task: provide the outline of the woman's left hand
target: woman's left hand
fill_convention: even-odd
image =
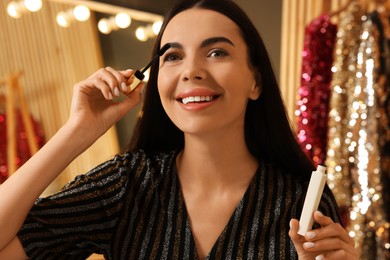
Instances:
[[[314,214],[314,218],[317,223],[321,225],[321,228],[308,231],[304,237],[299,235],[298,233],[299,221],[293,218],[290,223],[290,228],[289,235],[293,242],[298,254],[299,260],[326,259],[334,259],[353,260],[358,259],[358,253],[354,246],[354,241],[340,224],[334,223],[332,219],[324,215],[317,210]]]

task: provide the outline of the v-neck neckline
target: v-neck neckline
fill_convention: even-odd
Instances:
[[[180,181],[178,174],[178,171],[176,167],[174,167],[174,177],[176,184],[176,189],[179,200],[181,204],[183,211],[183,217],[185,218],[185,222],[188,227],[190,235],[191,243],[193,243],[196,256],[196,259],[203,260],[206,260],[210,258],[211,254],[217,247],[221,239],[225,239],[224,238],[226,231],[233,221],[237,214],[241,214],[244,205],[244,201],[247,200],[248,195],[249,197],[249,192],[256,181],[259,170],[260,165],[259,165],[246,190],[240,200],[235,207],[234,210],[228,220],[221,232],[218,236],[210,250],[207,254],[204,259],[199,258],[198,250],[195,241],[195,239],[191,225],[188,212],[183,193]]]

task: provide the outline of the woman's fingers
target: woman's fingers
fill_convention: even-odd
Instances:
[[[106,67],[106,71],[110,72],[111,74],[114,78],[113,85],[110,85],[110,86],[113,96],[117,97],[118,95],[119,97],[120,92],[126,92],[127,90],[127,81],[130,76],[128,72],[128,71],[121,72],[117,71],[110,67]]]
[[[113,95],[109,86],[108,84],[107,86],[107,82],[100,78],[94,78],[91,83],[92,84],[88,84],[92,87],[94,87],[100,90],[103,95],[105,99],[110,100],[113,98]]]
[[[306,252],[310,252],[314,253],[318,255],[318,259],[342,259],[346,260],[353,259],[353,260],[358,259],[356,250],[353,246],[343,241],[336,237],[331,238],[326,238],[312,242],[307,242],[303,243],[303,247]]]
[[[127,94],[125,100],[124,98],[123,102],[117,104],[118,108],[118,113],[120,117],[121,117],[129,111],[129,110],[140,102],[142,97],[142,91],[144,87],[144,83],[142,82],[141,82],[138,87],[128,94]]]
[[[126,92],[133,81],[133,70],[118,71],[110,67],[101,68],[86,79],[74,85],[74,97],[72,100],[72,111],[77,112],[81,107],[83,112],[87,106],[89,111],[90,111],[96,115],[106,110],[102,115],[107,115],[107,113],[116,113],[121,117],[139,102],[141,98],[139,93],[140,89],[136,90],[134,94]],[[122,91],[125,97],[117,102],[102,102],[102,100],[110,101],[119,96]]]
[[[298,252],[302,249],[303,249],[303,244],[306,240],[301,236],[298,234],[299,224],[298,220],[296,219],[291,219],[290,222],[290,226],[289,235],[294,244],[294,245]]]
[[[352,260],[358,259],[357,253],[354,252],[352,253],[339,249],[341,250],[336,250],[330,251],[326,253],[319,256],[316,260],[331,259],[341,259],[345,260],[354,259]]]
[[[358,259],[357,253],[354,247],[354,241],[340,224],[334,223],[332,219],[322,214],[322,213],[318,211],[314,213],[314,218],[321,226],[321,228],[308,231],[304,237],[298,234],[299,222],[295,219],[290,220],[290,228],[289,235],[292,240],[300,258],[301,259],[312,259],[316,256],[316,259]]]
[[[322,228],[318,229],[312,230],[306,233],[305,237],[307,241],[314,241],[322,239],[328,237],[337,237],[346,243],[352,245],[354,245],[354,241],[348,234],[342,226],[338,223],[334,223],[332,219],[331,218],[324,215],[321,212],[317,211],[314,214],[314,218],[317,223],[321,225]]]
[[[306,251],[313,252],[323,252],[326,259],[329,255],[338,256],[350,256],[345,259],[354,259],[356,256],[356,251],[354,247],[354,240],[351,238],[349,236],[345,229],[338,223],[334,223],[332,219],[324,215],[318,211],[314,213],[314,217],[315,221],[321,225],[321,228],[309,231],[305,235],[305,240],[308,241],[303,243],[303,247]]]
[[[95,87],[101,90],[106,99],[111,99],[114,95],[114,89],[117,87],[118,83],[114,75],[109,71],[108,67],[106,68],[102,68],[100,69],[95,73],[89,77],[87,81],[91,79],[91,83],[87,82],[87,85],[91,87]]]
[[[301,236],[296,232],[298,232],[299,224],[298,220],[296,219],[291,219],[289,225],[290,225],[289,236],[294,240],[298,240]]]
[[[305,250],[312,251],[330,251],[342,249],[348,249],[350,245],[336,237],[331,237],[329,238],[324,238],[320,240],[311,241],[303,243],[303,247]],[[349,251],[351,250],[346,250]]]
[[[128,85],[134,80],[132,78],[133,70],[118,71],[110,67],[105,67],[107,68],[102,68],[97,71],[93,74],[86,80],[79,83],[88,87],[92,87],[99,88],[106,100],[111,100],[115,97],[119,96],[121,92],[127,94]]]

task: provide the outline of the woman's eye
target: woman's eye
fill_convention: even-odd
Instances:
[[[178,55],[174,53],[168,53],[170,54],[166,54],[164,57],[164,61],[175,61],[180,59],[179,55]]]
[[[216,58],[221,57],[228,56],[228,53],[226,51],[219,49],[215,50],[213,50],[209,53],[209,57],[214,57]]]

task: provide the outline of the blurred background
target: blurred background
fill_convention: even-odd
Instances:
[[[389,259],[389,216],[390,130],[390,79],[390,52],[389,1],[383,0],[233,0],[245,10],[259,31],[267,47],[293,129],[302,148],[315,165],[322,164],[327,167],[328,183],[336,197],[344,225],[355,240],[362,259]],[[99,68],[109,66],[118,69],[140,69],[150,60],[155,37],[165,13],[178,1],[172,0],[116,0],[112,1],[72,0],[1,0],[0,6],[0,184],[44,144],[66,121],[69,115],[73,85],[87,77]],[[82,174],[126,148],[139,111],[139,107],[128,114],[68,167],[42,195],[42,197],[57,191],[78,174]]]

